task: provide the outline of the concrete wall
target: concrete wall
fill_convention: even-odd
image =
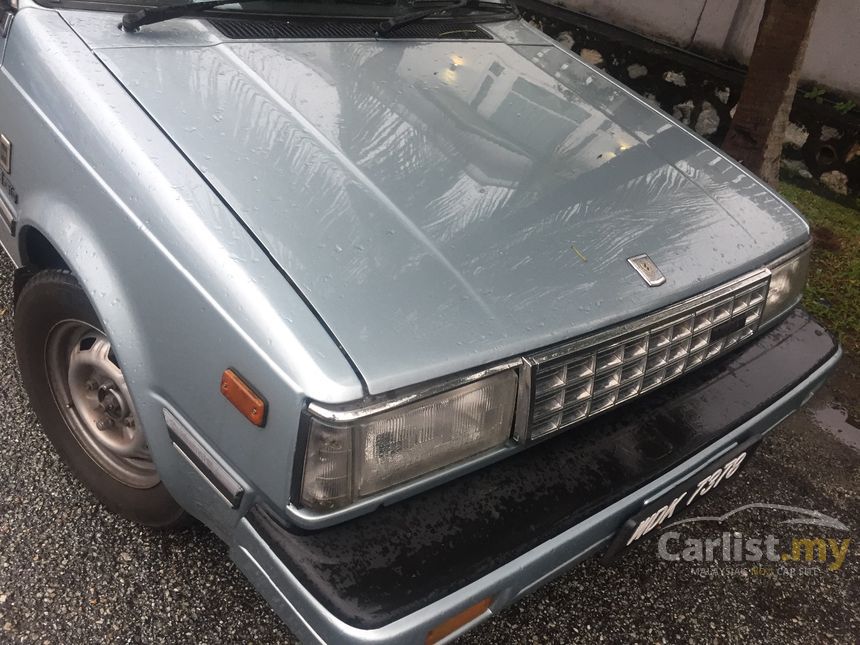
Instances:
[[[754,43],[765,0],[559,0],[557,4],[585,13],[630,30],[687,48],[733,59],[744,63],[748,62]],[[802,80],[860,95],[860,0],[820,0],[802,73]]]

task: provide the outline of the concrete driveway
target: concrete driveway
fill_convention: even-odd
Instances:
[[[593,561],[578,567],[464,637],[463,643],[722,642],[856,642],[860,631],[860,531],[860,454],[857,450],[860,403],[860,370],[856,361],[846,357],[828,385],[766,441],[743,472],[696,507],[699,515],[722,515],[744,505],[758,503],[797,507],[820,512],[848,526],[846,531],[805,524],[780,524],[792,514],[767,508],[747,509],[718,525],[694,525],[685,536],[776,536],[788,544],[791,538],[849,540],[845,560],[833,571],[834,561],[806,561],[778,563],[667,561],[658,557],[656,538],[629,551],[609,567]],[[47,643],[237,643],[292,643],[291,634],[229,561],[226,548],[203,527],[172,534],[144,530],[106,512],[72,477],[44,436],[20,386],[12,342],[11,267],[7,260],[0,264],[0,542],[0,642]]]

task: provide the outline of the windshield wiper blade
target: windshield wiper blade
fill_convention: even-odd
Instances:
[[[158,23],[180,17],[192,16],[224,5],[262,1],[260,0],[206,0],[198,2],[188,2],[143,9],[123,15],[120,27],[127,32],[137,32],[141,26]],[[382,37],[402,27],[429,17],[461,8],[469,8],[485,12],[498,13],[511,13],[516,11],[511,4],[481,4],[480,0],[460,0],[452,3],[425,10],[405,14],[385,20],[376,28],[376,35]]]
[[[235,4],[242,1],[246,2],[250,0],[207,0],[200,2],[189,2],[143,9],[123,15],[121,25],[122,31],[133,32],[138,31],[141,26],[161,22],[179,17],[191,16],[224,5]]]
[[[405,26],[439,14],[462,8],[469,8],[494,13],[510,13],[514,10],[509,4],[499,4],[495,6],[481,5],[479,0],[457,0],[459,1],[430,9],[413,12],[390,18],[380,23],[376,30],[377,37],[382,37]]]

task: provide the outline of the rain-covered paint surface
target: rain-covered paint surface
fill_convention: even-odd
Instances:
[[[592,104],[567,94],[563,88],[578,83],[553,67],[551,46],[511,49],[504,42],[459,51],[460,43],[223,43],[202,21],[176,21],[133,36],[116,31],[116,14],[65,14],[81,33],[99,33],[122,64],[115,68],[150,111],[159,103],[160,123],[177,140],[187,138],[181,148],[262,240],[278,263],[304,280],[301,290],[324,306],[380,386],[420,380],[566,332],[568,326],[600,324],[600,315],[628,315],[677,295],[688,277],[654,296],[629,284],[626,292],[607,295],[621,274],[609,259],[587,253],[617,249],[609,209],[619,210],[619,225],[642,230],[646,242],[661,232],[618,198],[653,181],[668,185],[657,195],[670,208],[676,196],[706,208],[675,222],[691,222],[690,240],[701,242],[718,228],[719,210],[679,175],[690,171],[657,165],[645,177],[616,188],[604,175],[634,171],[638,158],[624,153],[658,151],[657,137],[626,127],[633,140],[613,161],[607,154],[590,160],[586,143],[577,153],[575,139],[594,127],[598,144],[609,144],[626,126],[615,128],[606,115],[617,109],[607,98]],[[232,557],[301,638],[318,629],[326,641],[415,642],[442,619],[463,609],[468,588],[367,635],[338,622],[309,597],[244,520],[252,503],[283,509],[289,498],[300,413],[307,396],[332,402],[360,397],[361,383],[328,332],[231,211],[58,13],[22,1],[0,73],[0,114],[17,147],[13,178],[21,195],[18,224],[36,227],[56,244],[84,285],[115,343],[163,482],[178,500],[230,544]],[[518,509],[541,512],[522,484],[550,485],[570,474],[581,485],[598,486],[608,478],[594,466],[620,450],[621,460],[659,459],[668,446],[648,432],[608,445],[595,425],[594,440],[608,450],[598,462],[586,458],[574,445],[578,435],[566,436],[572,468],[544,469],[539,457],[560,443],[536,447],[522,479],[488,467],[475,475],[496,483],[491,497],[476,488],[429,513],[398,515],[389,533],[379,530],[398,506],[383,507],[349,534],[350,523],[337,532],[345,544],[372,550],[403,544],[413,564],[421,560],[418,537],[443,552],[420,564],[457,576],[473,575],[448,556],[453,551],[440,539],[476,538],[482,554],[488,545],[511,547]],[[248,482],[243,506],[234,511],[207,480],[176,452],[164,428],[163,407],[171,408],[221,461]],[[503,584],[510,590],[544,580],[544,576],[600,540],[593,530],[566,534],[560,546],[543,543],[500,571],[485,593],[501,600]],[[781,209],[760,216],[767,230],[768,245],[737,238],[725,262],[709,254],[695,261],[714,269],[714,281],[805,235],[802,222]],[[264,430],[244,424],[239,414],[217,393],[220,371],[231,365],[270,398],[271,412]],[[513,123],[533,124],[537,113],[549,124],[560,120],[572,129],[559,145],[495,122],[506,96],[519,97]],[[352,576],[397,573],[385,570],[380,559],[357,558],[355,568],[325,566],[332,582],[348,584]],[[725,404],[679,415],[678,424],[703,432],[708,422],[726,423]],[[598,528],[606,534],[649,495],[670,481],[652,482]],[[729,364],[736,402],[761,403],[749,385],[774,386],[771,378],[739,379]],[[480,534],[495,510],[513,519],[506,545]],[[464,57],[467,54],[505,82],[483,94]],[[778,339],[780,348],[796,362],[817,348],[796,335]],[[541,497],[552,508],[558,490],[566,502],[580,504],[587,496],[554,487]],[[551,210],[555,200],[565,208],[584,208],[594,222]],[[560,239],[577,226],[592,233],[583,245]],[[521,320],[500,313],[509,290]],[[592,304],[594,299],[630,296],[628,306]],[[440,85],[427,60],[455,75]],[[434,317],[426,320],[411,315],[427,300]],[[559,192],[544,203],[537,178]],[[527,305],[547,307],[549,327]],[[493,29],[516,41],[516,24]],[[524,79],[555,98],[513,84]],[[403,245],[379,244],[379,229]],[[361,526],[376,525],[370,541],[361,540]],[[769,345],[775,335],[760,338],[747,353]],[[510,267],[511,256],[529,253],[528,262]],[[562,277],[540,274],[557,261]],[[592,299],[573,303],[562,296],[584,293]],[[328,281],[311,269],[330,265]],[[482,333],[469,336],[468,324],[484,325]],[[576,285],[590,277],[601,290]],[[207,132],[218,147],[203,148]],[[713,170],[694,175],[703,184]],[[417,204],[438,193],[423,211]],[[741,214],[728,219],[745,228]]]
[[[754,268],[804,240],[808,228],[797,215],[705,145],[555,46],[511,46],[502,42],[228,42],[214,46],[109,47],[96,53],[215,187],[307,297],[355,363],[374,393],[462,370],[556,342],[665,306]],[[668,277],[664,287],[650,289],[630,270],[626,258],[647,252]]]
[[[858,450],[860,450],[860,429],[848,417],[848,413],[846,409],[837,405],[827,405],[812,411],[812,417],[817,425],[821,428],[829,432],[846,445]]]

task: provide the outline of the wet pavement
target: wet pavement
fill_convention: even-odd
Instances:
[[[841,442],[854,449],[860,450],[860,429],[857,420],[849,418],[849,411],[835,402],[822,402],[820,406],[811,410],[812,419],[818,427],[831,433]]]
[[[759,449],[744,470],[697,505],[696,515],[722,516],[744,505],[770,505],[819,512],[814,524],[796,523],[810,514],[752,506],[719,523],[692,523],[670,529],[684,533],[668,555],[679,554],[686,538],[777,538],[788,556],[791,538],[821,539],[839,549],[825,551],[822,562],[813,548],[811,560],[769,562],[723,562],[721,548],[710,562],[694,558],[666,561],[658,555],[659,535],[621,555],[611,566],[591,561],[575,568],[468,634],[462,643],[723,642],[856,642],[860,633],[860,530],[860,452],[856,449],[860,416],[860,362],[845,358],[828,384],[800,411],[785,421]],[[11,341],[10,266],[4,260],[0,272],[0,438],[0,642],[53,643],[240,643],[291,643],[293,637],[228,559],[226,548],[203,527],[170,534],[146,530],[109,514],[77,483],[46,441],[21,389]]]

